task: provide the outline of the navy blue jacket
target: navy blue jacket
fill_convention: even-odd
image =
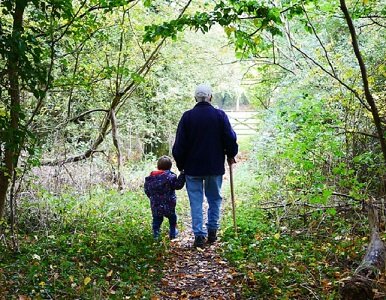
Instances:
[[[150,175],[145,178],[144,190],[150,201],[152,213],[153,216],[169,216],[175,213],[176,201],[176,195],[175,191],[183,188],[185,181],[185,176],[181,174],[177,177],[174,173],[169,170],[160,170],[156,171],[152,171]]]
[[[193,109],[186,111],[183,115],[178,125],[175,141],[172,152],[178,168],[180,171],[184,170],[186,175],[197,176],[222,175],[225,173],[224,162],[225,164],[225,155],[229,158],[234,158],[238,152],[238,148],[236,135],[231,126],[228,118],[224,111],[215,108],[208,102],[198,102]]]

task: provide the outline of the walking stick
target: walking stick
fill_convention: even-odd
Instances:
[[[231,194],[232,208],[233,224],[236,237],[237,236],[237,232],[236,215],[235,200],[234,191],[233,176],[232,163],[229,163],[230,181]]]

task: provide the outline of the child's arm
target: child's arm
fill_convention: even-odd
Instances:
[[[174,174],[173,173],[170,181],[172,189],[177,190],[179,190],[183,188],[185,184],[185,175],[183,171],[182,171],[178,177]]]
[[[145,180],[144,187],[144,191],[146,195],[150,198],[151,193],[149,188],[149,184],[148,184],[147,180]]]

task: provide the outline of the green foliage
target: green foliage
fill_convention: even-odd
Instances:
[[[290,103],[281,101],[272,109],[266,112],[262,124],[261,130],[267,132],[259,137],[254,150],[256,154],[258,163],[255,171],[259,180],[264,182],[269,181],[271,187],[266,186],[267,194],[261,193],[263,199],[272,199],[273,194],[278,199],[285,199],[285,201],[309,201],[314,204],[326,204],[331,197],[333,191],[345,192],[354,198],[361,199],[366,197],[363,188],[365,184],[358,175],[358,171],[345,162],[344,141],[343,136],[335,134],[337,128],[341,127],[338,113],[321,99],[315,99],[305,94]]]
[[[25,205],[25,214],[21,215],[19,236],[20,242],[20,253],[14,254],[1,246],[3,255],[0,264],[2,282],[0,291],[3,296],[24,295],[37,299],[53,297],[76,298],[110,297],[138,299],[151,296],[153,282],[159,278],[158,271],[162,266],[162,244],[153,244],[150,227],[150,210],[148,202],[142,195],[130,193],[120,194],[114,191],[97,190],[93,194],[78,197],[74,195],[64,195],[57,197],[42,191],[39,198],[45,201],[38,206],[31,204],[28,209]],[[29,231],[34,227],[36,228],[33,232]]]
[[[244,31],[238,24],[239,19],[246,15],[251,15],[252,17],[259,26],[259,30],[266,30],[274,35],[282,33],[276,26],[282,24],[279,8],[273,7],[269,7],[257,2],[249,1],[219,1],[215,6],[211,12],[197,12],[191,16],[185,16],[177,20],[165,22],[161,25],[151,25],[145,27],[146,34],[144,36],[144,42],[155,41],[161,37],[170,37],[175,39],[178,32],[183,30],[187,27],[205,33],[215,24],[228,28],[227,33],[229,35],[234,34],[236,50],[242,49],[255,50],[255,43],[251,35]]]
[[[236,211],[238,232],[237,237],[234,232],[231,212],[228,208],[223,219],[222,228],[223,253],[246,278],[243,297],[248,298],[258,294],[265,299],[306,299],[316,295],[321,299],[335,299],[338,295],[341,279],[345,277],[350,270],[355,267],[365,251],[368,233],[365,216],[361,218],[351,212],[338,211],[331,209],[309,211],[306,207],[298,210],[294,207],[282,205],[276,202],[276,198],[283,187],[275,185],[275,182],[249,176],[257,163],[253,160],[237,167],[235,171],[236,193]],[[269,206],[278,207],[264,210],[261,209],[262,201],[268,195],[269,189],[273,190],[269,202]]]
[[[228,222],[223,232],[224,252],[227,258],[244,273],[247,279],[244,290],[244,297],[248,298],[257,294],[262,298],[279,299],[306,299],[316,294],[319,299],[334,299],[339,297],[340,280],[353,268],[364,253],[367,239],[361,239],[365,233],[360,231],[351,232],[350,228],[354,221],[350,216],[343,214],[334,215],[318,214],[308,219],[306,225],[300,220],[294,219],[282,226],[278,231],[274,223],[270,212],[263,212],[256,207],[253,200],[242,204],[238,209],[238,237],[234,235],[232,225]],[[225,219],[231,221],[231,217],[229,216]]]

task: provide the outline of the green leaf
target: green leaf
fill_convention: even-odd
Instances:
[[[144,0],[144,3],[143,3],[145,7],[150,7],[151,5],[152,0]]]
[[[145,82],[145,78],[137,73],[135,72],[133,72],[133,74],[132,72],[130,76],[135,82],[140,83]]]
[[[315,195],[317,196],[313,196],[310,200],[310,203],[315,204],[319,204],[323,203],[322,199],[319,195]]]

